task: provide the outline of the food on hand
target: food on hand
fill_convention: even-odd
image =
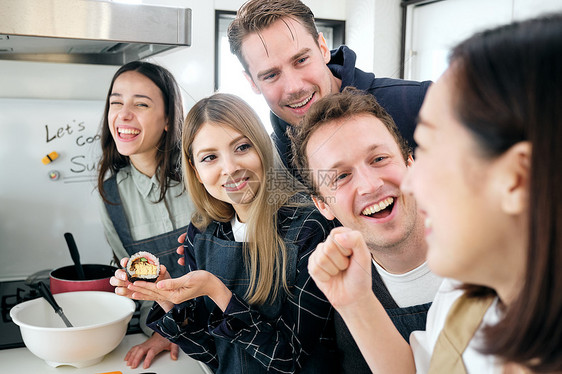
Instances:
[[[126,270],[129,281],[133,282],[137,280],[141,280],[151,282],[155,282],[160,273],[160,268],[159,259],[155,256],[148,252],[142,251],[132,255],[127,264]]]

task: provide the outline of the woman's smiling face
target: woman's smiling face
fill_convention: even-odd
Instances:
[[[454,82],[454,70],[448,70],[429,90],[420,112],[420,118],[414,136],[418,146],[415,153],[415,161],[401,186],[404,191],[412,193],[415,197],[421,212],[426,215],[426,238],[428,245],[428,265],[438,275],[454,278],[464,282],[494,287],[500,277],[506,276],[501,264],[509,264],[516,256],[507,244],[514,235],[512,219],[502,208],[502,177],[505,173],[505,163],[502,157],[491,158],[484,155],[474,136],[457,118],[454,112],[455,87]]]
[[[242,222],[246,221],[249,208],[260,187],[263,176],[262,162],[254,146],[247,137],[231,127],[224,124],[204,123],[195,136],[191,146],[194,166],[198,178],[210,195],[221,201],[231,204]]]
[[[129,156],[134,163],[136,158],[145,158],[149,160],[154,160],[158,144],[167,126],[163,96],[159,88],[147,77],[137,71],[127,71],[115,79],[109,99],[109,105],[108,118],[109,128],[115,142],[118,152],[123,155]]]

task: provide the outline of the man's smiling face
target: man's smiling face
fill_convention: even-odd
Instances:
[[[326,65],[330,59],[330,52],[323,38],[320,34],[318,41],[297,21],[288,18],[276,21],[269,27],[259,33],[253,33],[246,37],[242,44],[242,54],[247,64],[249,74],[248,78],[255,92],[263,95],[271,110],[280,118],[292,125],[297,125],[313,102],[328,94],[339,90],[339,84]]]
[[[359,114],[323,124],[311,135],[306,148],[306,153],[315,183],[323,200],[315,199],[318,207],[322,214],[329,219],[337,218],[345,226],[361,232],[369,246],[381,249],[393,247],[407,239],[419,223],[416,204],[413,196],[401,193],[400,185],[412,160],[405,160],[395,139],[381,121],[372,114]]]

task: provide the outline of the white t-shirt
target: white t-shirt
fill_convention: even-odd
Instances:
[[[236,214],[234,214],[234,216],[231,221],[232,231],[236,242],[247,242],[246,237],[247,227],[246,223],[243,223],[239,221]]]
[[[410,336],[410,343],[414,356],[417,373],[424,374],[428,372],[431,357],[437,340],[440,333],[444,326],[448,313],[456,299],[462,295],[464,291],[457,289],[459,283],[449,279],[445,279],[442,284],[437,293],[433,303],[428,312],[426,327],[426,331],[414,331]],[[500,312],[498,309],[498,300],[496,298],[485,314],[481,325],[473,338],[464,352],[462,356],[464,364],[469,374],[501,374],[503,369],[498,359],[493,356],[482,354],[476,350],[480,345],[482,335],[481,328],[486,324],[494,324],[498,322],[500,317]]]
[[[432,302],[442,282],[443,278],[432,273],[425,262],[418,267],[404,274],[392,274],[383,269],[377,262],[373,260],[375,266],[389,292],[399,307],[403,308],[405,307],[424,304]]]

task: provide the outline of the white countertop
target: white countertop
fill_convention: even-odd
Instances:
[[[180,350],[177,362],[170,359],[169,352],[164,352],[155,358],[149,369],[142,369],[142,362],[137,369],[130,369],[123,360],[130,347],[143,342],[146,340],[146,336],[142,334],[135,334],[133,335],[126,335],[123,340],[117,348],[105,356],[101,362],[95,365],[79,369],[69,366],[62,366],[55,368],[48,365],[41,359],[34,355],[26,347],[20,348],[6,349],[0,350],[0,373],[21,374],[60,373],[82,373],[95,374],[113,372],[121,372],[122,374],[143,373],[170,374],[212,374],[212,372],[197,361],[192,359]]]

